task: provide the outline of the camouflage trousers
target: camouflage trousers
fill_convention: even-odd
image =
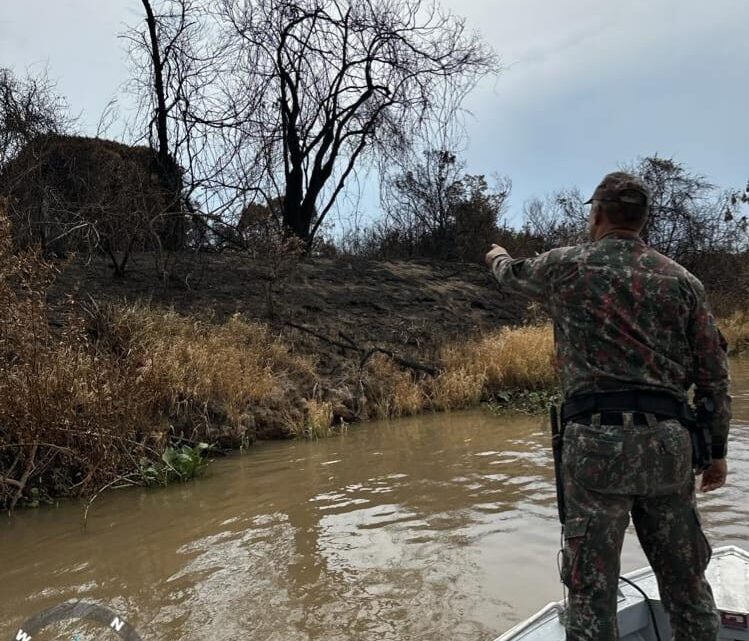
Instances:
[[[717,638],[719,625],[711,589],[703,574],[712,553],[701,527],[695,501],[693,472],[691,468],[691,444],[688,431],[676,420],[658,421],[650,414],[646,426],[634,425],[630,414],[625,414],[624,426],[600,425],[600,415],[594,415],[591,426],[572,422],[566,426],[563,449],[563,475],[567,510],[562,567],[562,578],[569,591],[567,641],[615,641],[619,639],[616,613],[620,554],[626,529],[631,515],[640,543],[656,575],[663,604],[670,617],[675,641],[713,641]]]

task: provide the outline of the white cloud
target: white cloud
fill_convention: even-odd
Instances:
[[[508,67],[498,81],[484,84],[468,101],[475,116],[468,129],[473,141],[469,155],[472,171],[509,173],[514,179],[516,208],[532,194],[576,184],[586,189],[604,172],[639,155],[657,152],[680,159],[725,186],[741,185],[749,172],[745,149],[749,148],[743,106],[749,98],[744,76],[749,64],[749,49],[744,32],[749,20],[749,3],[736,0],[720,0],[708,3],[701,0],[637,0],[619,3],[584,0],[557,2],[549,0],[465,0],[453,3],[498,51]]]
[[[603,172],[636,156],[657,151],[686,162],[724,186],[744,184],[748,173],[749,130],[746,126],[745,109],[749,96],[745,75],[749,64],[749,44],[744,34],[749,20],[749,2],[742,0],[628,0],[624,3],[601,0],[443,0],[447,7],[467,17],[469,26],[478,28],[503,59],[506,69],[499,79],[485,83],[468,101],[475,118],[468,123],[472,141],[468,156],[470,171],[491,174],[495,170],[513,177],[516,207],[530,195],[569,185],[591,186]],[[122,40],[116,39],[126,23],[142,19],[139,0],[4,0],[0,20],[0,61],[21,71],[31,64],[47,64],[76,111],[84,111],[84,123],[93,128],[109,99],[118,92],[128,75]]]

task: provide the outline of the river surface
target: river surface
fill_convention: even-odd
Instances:
[[[0,641],[13,638],[22,621],[36,612],[74,598],[111,606],[135,626],[145,641],[239,640],[260,641],[346,640],[401,641],[412,640],[489,641],[548,602],[562,598],[556,567],[559,536],[547,426],[538,418],[498,418],[478,410],[355,426],[343,436],[315,442],[264,442],[244,455],[216,461],[202,480],[161,490],[130,490],[108,493],[94,503],[85,533],[81,528],[82,506],[74,501],[55,507],[22,511],[0,523]],[[749,534],[749,360],[733,362],[735,419],[730,444],[730,487],[698,498],[712,545],[746,544]],[[628,533],[623,554],[624,572],[646,564],[632,531]],[[102,635],[70,628],[49,628],[44,639],[92,639]]]

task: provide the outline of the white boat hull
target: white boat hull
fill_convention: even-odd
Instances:
[[[721,616],[722,626],[719,639],[727,641],[749,641],[749,552],[734,546],[727,546],[714,550],[707,574],[713,590],[717,607]],[[619,582],[618,619],[621,641],[657,641],[647,601],[639,591],[623,582]],[[565,631],[560,616],[565,611],[563,602],[549,604],[539,612],[502,635],[495,641],[565,641]],[[634,583],[646,594],[654,612],[660,637],[664,641],[671,640],[670,624],[660,601],[656,579],[650,568],[644,568],[624,576]]]

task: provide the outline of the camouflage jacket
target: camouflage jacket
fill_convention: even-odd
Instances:
[[[641,239],[611,234],[596,242],[555,249],[533,258],[514,260],[507,254],[496,256],[491,269],[503,289],[540,301],[554,320],[557,365],[565,397],[585,393],[638,389],[666,391],[685,399],[693,384],[696,398],[711,397],[716,408],[711,424],[714,458],[724,457],[730,418],[729,376],[725,342],[708,307],[703,286],[698,279],[680,265],[649,247]]]

